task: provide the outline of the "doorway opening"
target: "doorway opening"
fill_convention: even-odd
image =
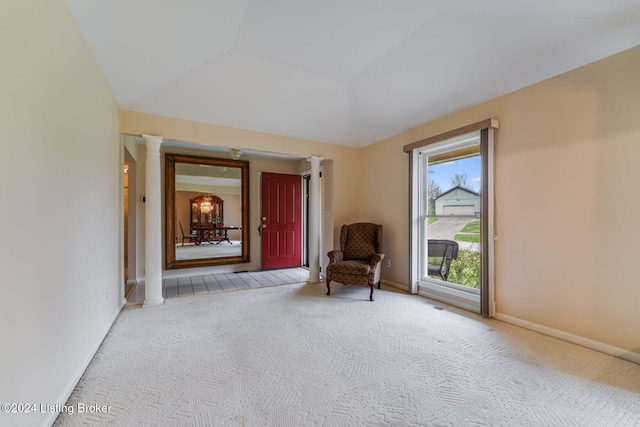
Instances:
[[[124,216],[124,230],[123,234],[124,252],[123,256],[124,272],[124,293],[125,299],[128,298],[136,284],[136,220],[136,161],[125,146],[124,155],[124,168],[123,172],[124,182],[123,196]]]
[[[310,186],[311,174],[304,174],[303,177],[303,262],[303,266],[309,268],[309,220]]]

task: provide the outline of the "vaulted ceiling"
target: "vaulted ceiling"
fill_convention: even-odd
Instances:
[[[116,98],[123,109],[352,146],[364,146],[399,133],[420,124],[507,93],[640,44],[640,1],[634,0],[184,0],[66,0]]]

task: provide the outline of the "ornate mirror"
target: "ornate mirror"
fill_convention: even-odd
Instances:
[[[169,269],[249,262],[249,189],[249,162],[245,161],[173,154],[166,154],[166,183],[165,187],[166,213],[166,268]]]

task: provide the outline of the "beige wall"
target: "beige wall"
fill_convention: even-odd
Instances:
[[[499,313],[640,354],[640,288],[635,267],[640,230],[640,199],[638,187],[640,180],[640,46],[524,89],[441,119],[365,148],[362,153],[363,184],[360,201],[360,218],[385,224],[385,253],[393,260],[391,269],[383,268],[383,279],[406,286],[408,281],[408,155],[401,150],[405,144],[488,118],[499,119],[496,155],[496,300]]]
[[[3,0],[0,6],[0,63],[0,138],[3,154],[0,158],[0,235],[4,236],[0,250],[0,328],[2,337],[0,395],[1,402],[64,403],[119,311],[123,300],[122,239],[120,232],[123,222],[123,178],[118,107],[64,0]],[[57,414],[36,413],[30,414],[0,414],[0,425],[33,426],[51,423]]]

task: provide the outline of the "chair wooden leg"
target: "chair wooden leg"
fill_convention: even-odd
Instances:
[[[327,280],[327,294],[325,295],[330,295],[330,280]]]
[[[378,284],[378,289],[381,289],[381,281],[379,281]]]
[[[370,287],[370,301],[374,301],[373,300],[374,284],[369,285]]]

